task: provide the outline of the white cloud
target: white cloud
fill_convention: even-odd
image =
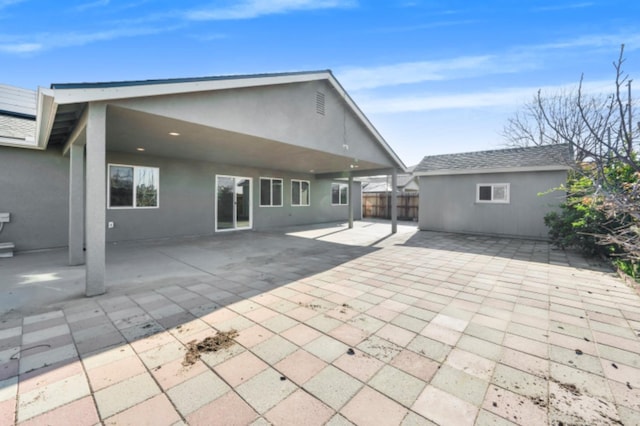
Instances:
[[[346,68],[336,72],[342,84],[350,90],[370,89],[380,87],[429,81],[438,81],[450,78],[451,72],[456,72],[472,70],[482,66],[486,66],[491,60],[491,56],[466,56],[440,61],[430,61],[410,62],[366,68],[362,67]]]
[[[42,45],[39,43],[0,43],[0,52],[9,53],[28,53],[35,52],[42,49]]]
[[[73,32],[54,34],[56,33],[43,33],[37,34],[27,37],[4,36],[0,35],[0,52],[18,54],[32,53],[49,49],[76,46],[80,46],[99,41],[105,41],[120,38],[149,35],[172,30],[178,27],[151,27],[125,28],[83,33],[79,32]]]
[[[245,0],[229,7],[217,7],[197,9],[185,12],[184,17],[189,20],[235,20],[256,18],[260,16],[285,13],[293,11],[327,9],[351,7],[355,5],[355,0]]]
[[[545,68],[552,54],[556,55],[560,52],[588,48],[611,48],[613,53],[624,43],[626,51],[640,49],[640,33],[621,33],[619,34],[591,34],[564,41],[535,45],[513,47],[502,54],[490,54],[458,57],[432,61],[406,62],[368,67],[346,67],[335,70],[335,74],[347,90],[354,91],[434,81],[444,81],[503,74],[509,74]]]
[[[0,52],[14,54],[32,53],[55,48],[86,45],[94,42],[161,33],[185,27],[189,21],[200,20],[216,20],[249,19],[266,15],[308,10],[354,7],[358,0],[245,0],[226,7],[217,7],[187,11],[176,11],[156,13],[142,18],[122,20],[111,25],[119,25],[119,28],[92,32],[73,32],[32,34],[20,36],[0,34]],[[81,11],[91,8],[101,7],[110,5],[110,0],[95,0],[80,5],[75,9]],[[26,0],[0,0],[0,10],[4,7],[21,2]],[[127,4],[119,7],[119,9],[135,7],[150,0],[141,1]],[[215,34],[201,37],[202,41],[217,38],[224,38],[224,35]]]
[[[56,47],[64,47],[85,45],[97,41],[105,41],[120,38],[156,34],[168,30],[166,28],[140,27],[142,28],[125,28],[85,33],[72,32],[57,35],[53,35],[46,39],[50,40],[46,45],[47,48]]]
[[[472,56],[463,56],[449,59],[434,61],[428,61],[410,62],[366,68],[362,67],[351,67],[336,71],[336,75],[345,88],[350,91],[433,81],[440,81],[482,76],[487,75],[512,73],[532,69],[533,65],[523,54],[499,56],[494,55]]]
[[[592,34],[578,37],[564,41],[542,44],[531,47],[537,50],[560,49],[571,49],[589,47],[593,48],[610,47],[618,47],[623,43],[628,50],[634,50],[640,48],[640,33],[634,32],[629,33],[607,34]]]
[[[26,0],[0,0],[0,10],[1,10],[5,8],[16,4],[21,3]]]
[[[545,6],[535,8],[532,10],[538,12],[555,11],[566,10],[579,9],[591,7],[596,4],[593,2],[583,2],[581,3],[563,4],[559,5]]]
[[[532,99],[539,90],[550,95],[577,90],[578,85],[574,83],[555,85],[540,87],[516,87],[480,92],[475,92],[421,96],[417,95],[393,97],[364,97],[358,103],[366,114],[379,113],[398,113],[441,110],[498,107],[517,107]],[[583,83],[583,92],[587,94],[599,94],[612,92],[612,81],[592,81]]]

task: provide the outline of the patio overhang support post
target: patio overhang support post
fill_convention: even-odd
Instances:
[[[391,213],[392,233],[397,233],[397,213],[398,208],[397,203],[397,169],[393,167],[392,174],[392,179],[390,191],[391,193]]]
[[[353,190],[353,175],[349,173],[348,182],[348,219],[348,224],[349,229],[352,229],[354,225],[354,213]]]
[[[84,201],[84,144],[75,143],[69,148],[70,160],[69,197],[69,217],[68,240],[68,262],[70,266],[82,265],[85,261],[84,256],[84,216],[85,210]]]
[[[105,293],[106,251],[106,125],[106,104],[89,103],[88,112],[86,143],[87,185],[86,208],[86,233],[87,239],[86,262],[86,296],[95,296]]]

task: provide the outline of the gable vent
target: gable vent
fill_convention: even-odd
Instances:
[[[325,94],[321,92],[317,92],[316,95],[316,112],[321,115],[325,115]]]

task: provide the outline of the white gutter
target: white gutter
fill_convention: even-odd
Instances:
[[[40,87],[37,93],[36,133],[35,138],[36,148],[42,150],[46,149],[56,115],[58,105],[55,103],[53,90],[49,89],[45,89]]]

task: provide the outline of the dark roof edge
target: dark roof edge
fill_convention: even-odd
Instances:
[[[539,145],[523,147],[513,147],[493,149],[492,150],[470,151],[456,153],[444,154],[428,155],[424,157],[424,159],[429,158],[456,156],[459,156],[473,154],[483,154],[502,153],[506,152],[523,150],[542,149],[552,147],[564,147],[569,148],[571,145],[568,143],[563,143],[561,144],[557,144]]]
[[[140,80],[108,82],[80,83],[52,83],[50,89],[72,89],[101,88],[126,87],[165,84],[173,84],[212,81],[225,80],[231,80],[253,78],[278,77],[316,74],[321,73],[328,73],[332,74],[330,70],[325,70],[307,71],[272,73],[218,76],[196,77],[165,79]]]
[[[0,110],[0,115],[10,116],[12,117],[30,120],[35,121],[36,119],[36,115],[28,114],[12,111],[4,110]]]

